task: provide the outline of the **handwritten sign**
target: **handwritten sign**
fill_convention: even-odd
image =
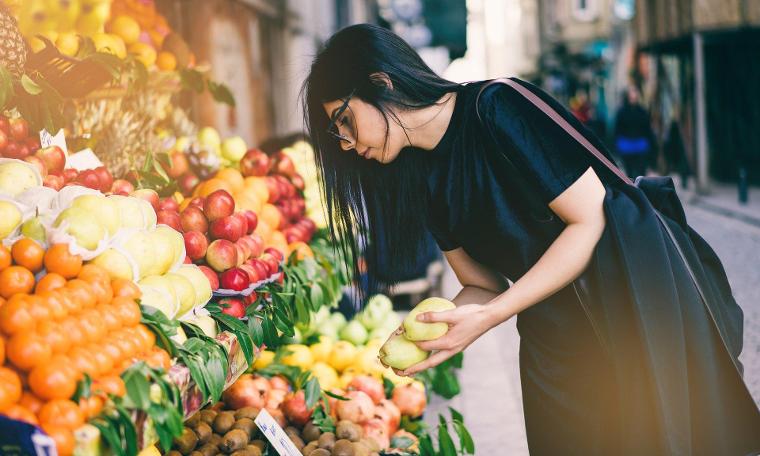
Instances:
[[[97,168],[103,165],[91,149],[87,148],[68,156],[66,163],[66,168],[73,168],[80,172],[89,169]]]
[[[55,135],[51,135],[47,130],[44,129],[39,132],[40,144],[42,148],[54,146],[60,147],[63,151],[65,155],[68,155],[68,151],[66,143],[63,129],[60,129]]]
[[[262,408],[254,422],[270,442],[273,446],[280,456],[302,456],[302,453],[296,448],[294,444],[281,427],[265,409]]]

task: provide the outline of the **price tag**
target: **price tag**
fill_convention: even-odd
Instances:
[[[302,453],[297,449],[292,441],[280,426],[269,413],[262,408],[254,422],[271,443],[280,456],[302,456]]]
[[[91,149],[88,148],[68,156],[66,163],[66,168],[73,168],[80,172],[89,169],[97,168],[103,165]]]
[[[44,129],[39,132],[40,144],[42,148],[54,146],[58,146],[63,150],[64,154],[68,156],[68,150],[66,144],[64,133],[63,129],[60,129],[55,135],[51,135],[47,130]]]

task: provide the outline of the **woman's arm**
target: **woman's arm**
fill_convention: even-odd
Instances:
[[[457,308],[449,311],[424,313],[417,317],[420,322],[448,322],[451,328],[446,335],[436,340],[417,343],[423,350],[439,350],[426,360],[404,371],[402,375],[411,375],[440,363],[464,349],[485,332],[531,306],[544,300],[569,284],[583,272],[590,262],[594,250],[602,234],[606,223],[603,208],[605,189],[595,172],[590,168],[575,182],[548,205],[565,223],[566,227],[533,267],[509,288],[483,305],[473,304],[472,300],[465,304],[464,290],[457,298]],[[457,265],[451,265],[457,272]],[[462,276],[470,277],[468,273]]]

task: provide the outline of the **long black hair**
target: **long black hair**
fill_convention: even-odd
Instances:
[[[357,260],[362,246],[370,279],[376,277],[380,257],[385,268],[404,270],[413,264],[425,235],[428,200],[424,176],[425,152],[406,147],[393,162],[385,165],[342,150],[338,141],[326,132],[329,122],[323,103],[347,98],[351,93],[381,111],[385,120],[387,141],[389,118],[402,125],[393,111],[424,108],[435,104],[448,93],[459,91],[462,86],[438,77],[405,41],[387,29],[368,24],[359,24],[342,29],[330,38],[315,58],[301,92],[305,124],[313,145],[331,233],[352,258],[356,273],[360,266]],[[390,87],[384,82],[385,76],[391,81]]]

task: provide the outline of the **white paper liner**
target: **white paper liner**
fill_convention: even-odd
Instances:
[[[23,160],[7,158],[0,158],[0,167],[5,163],[14,162],[19,163],[27,167],[34,172],[34,177],[36,181],[36,185],[28,188],[32,188],[38,186],[42,186],[43,180],[37,168],[32,164]],[[9,196],[14,197],[28,189],[24,188],[19,190],[16,192],[0,192],[0,194]]]
[[[14,200],[24,205],[28,209],[29,214],[25,213],[24,220],[39,213],[42,216],[50,216],[54,202],[58,196],[58,192],[52,188],[41,186],[28,189],[15,197]]]

